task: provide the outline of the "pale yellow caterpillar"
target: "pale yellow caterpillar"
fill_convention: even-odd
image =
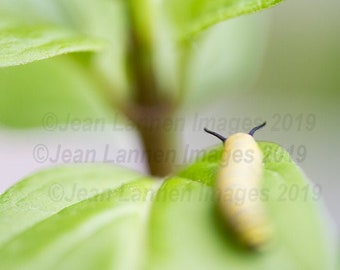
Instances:
[[[217,174],[216,189],[216,197],[219,209],[223,218],[233,229],[242,243],[251,248],[260,249],[270,239],[270,230],[269,225],[263,204],[260,198],[260,184],[263,173],[263,157],[262,153],[253,137],[255,131],[265,126],[266,122],[252,129],[249,134],[243,133],[236,133],[227,138],[205,128],[204,130],[222,140],[224,144],[224,149],[220,166]]]

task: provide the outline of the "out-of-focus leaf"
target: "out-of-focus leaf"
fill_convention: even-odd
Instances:
[[[87,35],[97,37],[104,40],[108,43],[104,50],[100,51],[93,56],[93,66],[97,73],[107,84],[111,86],[112,94],[116,99],[123,101],[130,98],[129,84],[126,72],[126,57],[128,45],[128,24],[126,12],[126,0],[104,1],[100,1],[92,0],[88,1],[78,0],[58,0],[58,5],[62,11],[63,17],[70,27],[78,31]]]
[[[5,125],[17,128],[44,127],[49,131],[55,130],[58,125],[65,123],[72,124],[73,121],[88,121],[93,123],[100,120],[107,123],[112,115],[112,110],[106,101],[102,97],[99,92],[98,87],[91,78],[88,73],[77,64],[66,56],[62,56],[53,59],[49,59],[21,66],[9,67],[4,69],[0,69],[0,122]]]
[[[86,51],[97,51],[92,58],[91,67],[99,78],[109,85],[109,88],[114,90],[112,94],[115,98],[125,99],[129,97],[126,74],[125,62],[127,43],[127,38],[125,6],[124,1],[104,1],[58,0],[51,1],[39,0],[16,0],[10,1],[4,0],[0,0],[0,25],[5,23],[6,21],[23,26],[31,25],[36,26],[49,26],[54,32],[50,33],[45,31],[47,35],[52,34],[56,36],[57,30],[70,39],[60,40],[65,43],[63,46],[63,50],[69,50],[66,52],[85,51],[85,44],[89,47]],[[64,45],[73,45],[69,48]],[[59,44],[54,42],[56,47]]]
[[[143,178],[138,173],[118,167],[100,165],[90,166],[60,167],[40,172],[23,180],[7,190],[0,198],[0,246],[17,235],[43,220],[57,213],[61,210],[80,201],[82,201],[113,188],[117,188],[122,185]],[[13,223],[14,219],[17,222]]]
[[[0,67],[4,67],[24,64],[48,58],[67,53],[86,51],[96,51],[104,48],[105,42],[90,38],[70,30],[48,25],[32,25],[28,26],[17,24],[19,25],[6,24],[0,25]]]
[[[255,14],[250,16],[237,18],[233,20],[224,22],[209,29],[191,44],[190,60],[187,71],[185,104],[192,106],[199,106],[209,103],[209,100],[216,100],[216,96],[226,96],[227,94],[240,93],[250,91],[261,70],[267,39],[268,25],[269,21],[266,14]]]
[[[177,0],[164,0],[161,2],[164,7],[165,12],[168,14],[174,29],[177,37],[181,39],[187,38],[216,23],[245,14],[252,13],[272,6],[282,1],[283,0],[220,0],[216,1],[204,0],[189,0],[185,1]]]
[[[224,11],[228,12],[240,7],[244,1],[165,1],[156,2],[153,15],[154,27],[156,41],[154,45],[156,57],[156,70],[166,96],[175,96],[186,105],[194,106],[201,105],[214,97],[228,93],[238,93],[242,91],[249,91],[261,69],[262,60],[265,47],[268,22],[267,14],[256,14],[249,16],[245,16],[226,21],[229,17],[220,16]],[[207,27],[224,20],[224,22],[212,27],[203,33]],[[208,16],[217,20],[206,24]],[[185,23],[180,20],[181,16],[189,18]],[[249,13],[248,6],[243,5],[245,13]],[[259,5],[261,1],[248,1]],[[191,27],[198,27],[193,33]],[[175,28],[175,35],[172,34]]]
[[[216,208],[213,189],[222,149],[213,149],[201,159],[178,174],[160,183],[151,179],[137,180],[138,176],[122,171],[116,177],[114,168],[92,167],[85,181],[85,189],[91,188],[90,179],[95,183],[105,169],[105,188],[113,188],[93,197],[88,196],[70,203],[58,202],[54,205],[46,194],[50,194],[53,184],[66,184],[69,193],[73,184],[68,184],[67,179],[72,182],[75,172],[59,169],[59,176],[55,176],[58,170],[47,171],[37,179],[37,175],[17,184],[0,197],[1,218],[6,225],[2,227],[0,239],[4,239],[0,248],[0,267],[6,269],[193,269],[272,269],[279,266],[281,270],[320,269],[334,269],[335,261],[334,248],[328,238],[332,234],[323,220],[323,214],[319,207],[319,194],[306,180],[304,175],[291,160],[287,152],[277,145],[270,143],[259,143],[264,155],[264,176],[261,188],[261,199],[264,203],[274,230],[274,235],[270,247],[262,252],[254,252],[240,247],[236,242],[231,231],[221,224]],[[13,226],[17,229],[6,237],[6,228]],[[78,177],[78,187],[82,187],[82,177]],[[22,220],[23,226],[14,225],[18,220]],[[73,169],[81,174],[82,168]],[[113,185],[108,184],[110,174]],[[293,188],[296,192],[292,195]]]

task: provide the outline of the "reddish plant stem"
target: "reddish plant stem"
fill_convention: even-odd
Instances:
[[[129,52],[129,62],[130,73],[133,84],[134,101],[128,107],[126,111],[127,115],[135,124],[141,136],[149,167],[150,173],[156,176],[164,176],[171,172],[174,160],[173,155],[168,154],[175,152],[174,145],[175,141],[173,132],[165,129],[163,123],[173,117],[174,113],[174,107],[171,101],[166,99],[162,96],[160,87],[157,83],[154,67],[152,60],[152,50],[151,41],[146,41],[139,35],[143,34],[138,32],[137,22],[130,5],[129,15],[130,13],[130,26],[129,37],[130,41]]]

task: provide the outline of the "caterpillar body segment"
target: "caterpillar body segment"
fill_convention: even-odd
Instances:
[[[237,133],[232,135],[227,139],[216,133],[206,129],[205,131],[221,139],[224,143],[224,148],[220,165],[217,175],[215,189],[217,204],[223,220],[231,226],[242,243],[247,246],[254,249],[261,249],[269,240],[271,236],[271,231],[260,194],[260,187],[263,174],[263,156],[261,151],[256,142],[252,136],[256,130],[264,126],[265,123],[252,129],[249,134],[243,133]]]

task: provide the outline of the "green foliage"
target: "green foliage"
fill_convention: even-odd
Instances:
[[[194,164],[161,182],[125,169],[103,165],[54,168],[38,173],[19,182],[0,196],[0,269],[265,269],[331,269],[335,262],[333,247],[329,238],[332,234],[324,220],[319,201],[319,189],[311,185],[283,149],[277,145],[263,142],[259,143],[264,153],[264,176],[261,194],[274,230],[274,235],[269,249],[261,253],[252,252],[239,246],[232,232],[221,224],[216,209],[213,190],[222,149],[214,149]],[[214,24],[278,4],[279,0],[165,0],[161,1],[135,0],[99,1],[66,0],[46,1],[0,0],[0,122],[12,127],[33,127],[43,125],[46,114],[55,116],[59,125],[70,117],[74,119],[111,118],[113,111],[102,97],[104,92],[121,107],[134,103],[131,84],[129,60],[131,27],[142,45],[140,59],[152,62],[157,84],[157,94],[183,101],[184,90],[189,92],[189,101],[194,103],[225,89],[242,89],[252,78],[260,60],[263,37],[252,19],[220,25],[205,35],[196,35]],[[62,56],[58,55],[84,51],[96,53]],[[151,54],[143,55],[144,50]]]
[[[45,219],[55,214],[64,208],[95,195],[104,192],[109,189],[116,188],[121,185],[141,178],[139,174],[117,167],[112,167],[101,165],[90,167],[83,166],[67,167],[58,167],[47,171],[43,171],[20,182],[1,195],[0,220],[0,229],[1,233],[0,240],[1,246],[9,239],[13,238],[18,234]]]
[[[96,119],[110,119],[113,113],[108,105],[98,93],[96,89],[97,85],[83,68],[69,58],[65,57],[54,59],[49,59],[21,66],[9,67],[5,69],[0,69],[0,80],[3,86],[0,89],[0,122],[9,126],[19,128],[26,128],[44,126],[51,124],[56,125],[70,121],[67,119],[89,119],[93,121]]]
[[[165,0],[164,3],[165,9],[169,14],[175,27],[175,31],[177,32],[177,36],[181,38],[187,38],[187,37],[197,33],[210,26],[219,22],[245,14],[251,13],[275,5],[283,0],[220,0],[216,1],[204,0],[189,0],[185,1],[177,0]]]
[[[331,269],[335,261],[329,236],[328,225],[323,223],[322,214],[319,207],[319,196],[284,150],[276,144],[260,142],[265,158],[265,171],[261,193],[275,232],[269,249],[258,253],[244,249],[237,244],[231,231],[220,223],[214,199],[213,188],[222,148],[214,149],[201,159],[178,174],[160,182],[123,169],[109,166],[71,167],[53,169],[38,173],[16,184],[0,197],[0,269],[7,269],[261,269],[271,269],[278,266],[283,270],[304,269]],[[297,193],[291,194],[291,189],[296,189]]]
[[[155,75],[158,81],[160,95],[183,101],[185,96],[190,105],[206,99],[207,90],[219,93],[227,88],[231,91],[246,87],[253,79],[260,61],[263,36],[260,29],[262,23],[251,19],[247,22],[232,22],[229,27],[218,27],[213,34],[209,34],[191,48],[183,48],[182,39],[191,40],[194,28],[196,33],[220,21],[269,6],[279,1],[248,1],[245,6],[245,1],[160,1],[130,1],[134,13],[137,33],[142,42],[152,47]],[[133,98],[130,79],[128,57],[129,32],[131,25],[131,14],[129,15],[126,1],[94,1],[68,0],[49,1],[39,0],[30,1],[14,0],[12,1],[0,1],[0,67],[24,64],[68,53],[85,51],[96,52],[87,66],[79,63],[93,79],[97,81],[96,92],[108,92],[115,100],[115,105],[129,103]],[[31,101],[35,94],[22,85],[20,90],[25,111],[43,110],[53,103],[52,107],[61,107],[60,98]],[[19,117],[13,116],[3,116],[0,120],[3,124],[16,127],[27,127],[36,126],[41,117],[32,119],[36,116],[25,117]],[[7,105],[12,108],[6,115],[15,111],[21,111],[16,101],[18,82],[12,96],[11,84],[0,89],[0,95],[7,95],[11,103]],[[52,72],[48,79],[55,81],[54,86],[60,90],[72,80],[77,81],[82,80],[84,84],[88,83],[88,78],[64,78]],[[31,80],[29,67],[25,75],[25,69],[19,69],[18,74],[24,81]],[[65,107],[67,111],[73,112],[72,107],[88,106],[80,101]],[[221,44],[219,49],[211,50],[212,44]],[[0,85],[7,85],[7,79],[0,78]],[[214,68],[206,73],[207,66],[213,64]],[[46,80],[45,85],[41,84],[45,89],[50,87]],[[17,72],[12,69],[11,74]]]
[[[7,24],[6,22],[2,21],[0,25],[0,67],[11,66],[25,64],[67,53],[86,51],[96,51],[104,48],[105,43],[69,30],[49,25],[30,25],[28,26],[23,24],[13,25],[11,23]]]

